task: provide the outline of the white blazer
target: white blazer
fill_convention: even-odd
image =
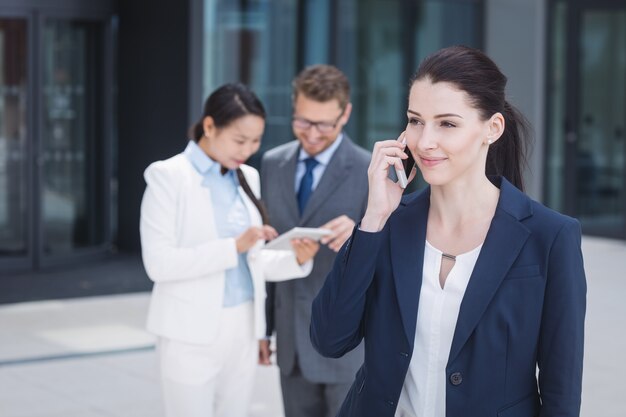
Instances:
[[[146,169],[144,175],[147,185],[141,205],[140,230],[143,262],[149,278],[154,282],[147,322],[148,330],[157,335],[189,343],[210,344],[216,336],[223,304],[225,280],[225,270],[236,266],[238,261],[235,238],[219,238],[216,229],[210,190],[202,184],[203,178],[183,153],[166,160],[153,163]],[[309,276],[313,264],[312,260],[300,267],[292,251],[263,250],[263,242],[259,241],[248,253],[247,259],[254,286],[254,323],[256,336],[261,339],[265,334],[265,280],[277,281]],[[253,192],[258,196],[260,187],[259,174],[254,168],[245,165],[241,168]],[[240,186],[239,192],[248,210],[251,225],[262,225],[259,212]]]

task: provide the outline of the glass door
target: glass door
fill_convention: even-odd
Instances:
[[[32,242],[30,238],[30,221],[31,213],[29,205],[30,187],[27,119],[29,102],[28,97],[28,71],[27,67],[28,45],[28,31],[27,18],[0,18],[0,266],[5,267],[27,263],[32,255]]]
[[[26,11],[21,15],[11,14],[0,8],[0,274],[61,264],[103,255],[110,241],[110,149],[112,138],[110,122],[112,111],[110,98],[112,65],[107,56],[107,20],[92,17],[76,18],[72,16],[39,14]]]
[[[626,184],[625,180],[626,154],[625,140],[626,102],[626,7],[621,10],[583,9],[580,16],[581,30],[579,43],[581,51],[577,63],[580,70],[580,98],[578,102],[579,116],[577,122],[578,137],[575,143],[577,150],[577,165],[576,169],[577,185],[577,212],[583,224],[588,230],[607,235],[617,233],[624,236],[626,221]]]
[[[550,81],[552,100],[549,106],[551,110],[548,159],[548,203],[579,218],[586,233],[626,238],[626,0],[606,3],[597,2],[561,3],[554,8],[553,19],[555,30],[552,37],[553,59]]]
[[[101,24],[96,21],[89,21],[46,18],[42,27],[41,74],[42,83],[40,151],[39,161],[40,183],[39,195],[41,207],[41,249],[45,258],[67,255],[104,244],[105,218],[104,214],[105,200],[104,180],[105,156],[102,131],[101,80]]]

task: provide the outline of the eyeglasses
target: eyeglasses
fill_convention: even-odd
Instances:
[[[345,108],[333,123],[329,122],[316,122],[300,117],[294,116],[292,120],[292,125],[295,129],[302,130],[307,130],[314,126],[318,131],[320,133],[324,134],[331,133],[337,126],[340,120],[344,113]]]

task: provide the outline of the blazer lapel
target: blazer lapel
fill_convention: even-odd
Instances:
[[[430,187],[416,196],[414,200],[410,201],[398,215],[393,217],[390,223],[390,234],[391,264],[398,303],[407,340],[410,346],[413,347],[415,335],[418,306],[421,288],[427,223],[429,205]]]
[[[280,200],[287,215],[292,219],[294,224],[297,223],[300,216],[296,198],[295,185],[295,175],[299,150],[299,146],[297,142],[294,142],[294,146],[289,151],[285,158],[280,162],[278,171],[282,173],[279,177],[279,188],[283,196]]]
[[[500,200],[489,230],[473,271],[461,305],[449,357],[449,362],[455,359],[475,328],[508,271],[516,259],[529,236],[530,232],[519,220],[532,215],[530,200],[506,180],[502,178]]]
[[[344,176],[352,167],[351,158],[347,157],[350,151],[351,142],[345,133],[344,138],[332,157],[321,179],[306,205],[303,213],[300,219],[300,224],[305,224],[321,205],[326,204],[330,195],[332,194],[342,181]]]

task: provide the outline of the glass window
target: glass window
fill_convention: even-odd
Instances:
[[[315,64],[329,62],[331,45],[337,40],[331,39],[332,26],[332,20],[328,18],[332,14],[330,0],[303,0],[303,6],[305,19],[302,19],[303,28],[300,29],[304,34],[303,51],[300,52],[304,58],[303,67]]]
[[[481,22],[482,4],[477,1],[426,1],[409,3],[399,0],[340,0],[338,12],[338,43],[335,62],[349,77],[352,87],[353,113],[347,129],[353,140],[369,150],[377,140],[396,138],[406,124],[408,82],[423,58],[442,47],[458,44],[481,47]],[[409,191],[425,185],[419,178],[410,185]]]
[[[555,1],[551,6],[551,34],[549,40],[548,108],[546,150],[546,203],[551,207],[579,218],[585,233],[622,237],[626,231],[626,217],[624,211],[626,204],[626,151],[624,127],[626,101],[626,11],[617,4],[568,3],[564,1]]]
[[[216,88],[227,82],[242,82],[248,85],[258,94],[266,108],[267,114],[266,128],[261,150],[271,148],[292,138],[290,123],[291,113],[291,81],[296,72],[296,50],[297,0],[276,1],[262,0],[255,0],[244,2],[235,2],[223,0],[206,0],[204,4],[204,57],[203,80],[204,99]],[[199,103],[198,109],[191,109],[199,115],[201,107]],[[255,158],[251,163],[255,164]]]
[[[28,166],[26,118],[27,98],[27,25],[25,19],[10,19],[2,18],[0,22],[0,256],[25,256],[28,250],[28,219],[29,213],[27,189],[27,174]]]
[[[401,0],[340,0],[338,8],[338,36],[336,63],[350,78],[353,88],[352,99],[354,106],[353,114],[348,130],[357,142],[370,149],[374,142],[381,139],[395,138],[406,124],[406,106],[408,82],[422,59],[442,47],[457,44],[481,47],[481,19],[482,7],[480,1],[426,1],[409,3]]]
[[[395,138],[402,129],[403,116],[406,112],[406,91],[408,79],[407,62],[406,34],[402,24],[402,1],[396,0],[383,2],[374,0],[356,1],[343,0],[339,14],[339,38],[343,40],[338,45],[336,65],[346,73],[351,82],[353,109],[351,120],[346,128],[354,141],[369,149],[376,140]]]
[[[577,205],[576,210],[584,226],[598,231],[609,230],[625,230],[626,184],[625,185],[626,150],[624,126],[626,115],[626,10],[587,10],[582,13],[580,47],[583,52],[580,58],[580,98],[577,122],[578,137],[576,158],[577,166]]]
[[[326,0],[303,0],[230,2],[222,0],[204,0],[204,90],[205,96],[222,83],[230,81],[241,81],[250,85],[259,95],[268,109],[267,127],[261,151],[288,141],[293,137],[289,121],[291,116],[291,80],[303,66],[321,63],[330,63],[338,66],[351,79],[353,111],[347,130],[354,141],[369,149],[374,141],[384,138],[395,137],[405,124],[407,83],[421,58],[441,47],[459,43],[480,47],[482,2],[467,0],[435,0],[419,2],[409,2],[398,0],[340,0],[333,2]]]
[[[567,29],[567,4],[562,2],[555,5],[553,13],[550,43],[552,51],[549,55],[548,91],[547,95],[549,110],[546,160],[546,182],[548,191],[545,195],[546,205],[560,211],[564,211],[563,204],[564,200],[563,187],[565,145],[566,95],[566,51],[567,45],[566,41]]]
[[[415,68],[428,55],[443,47],[460,44],[479,48],[482,47],[482,16],[483,10],[481,1],[464,1],[430,0],[417,3],[416,22],[412,27],[414,28]]]
[[[48,19],[43,26],[42,68],[43,76],[41,151],[43,156],[41,178],[41,193],[43,232],[43,250],[47,255],[71,252],[75,249],[97,245],[103,242],[105,224],[103,214],[104,203],[103,182],[104,159],[102,155],[103,138],[99,103],[101,79],[99,60],[102,49],[100,38],[101,28],[99,23],[82,21]]]

